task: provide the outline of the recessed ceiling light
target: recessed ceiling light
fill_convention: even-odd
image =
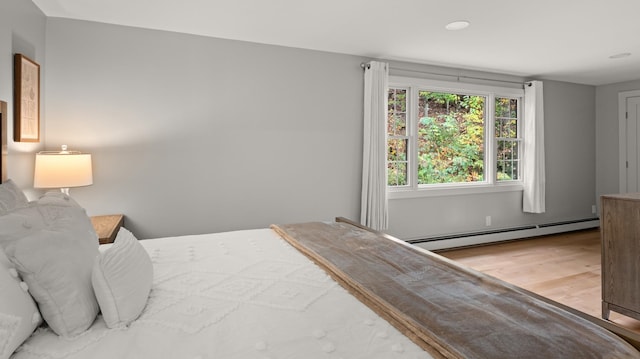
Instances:
[[[626,53],[621,53],[609,56],[610,59],[618,59],[627,57],[631,56],[631,53],[625,52]]]
[[[470,24],[470,22],[463,20],[459,20],[461,21],[455,21],[447,24],[445,27],[448,30],[454,31],[457,30],[461,30],[467,28]]]

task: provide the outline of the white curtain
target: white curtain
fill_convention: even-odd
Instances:
[[[523,204],[523,211],[531,213],[545,213],[545,162],[544,139],[544,115],[543,92],[543,83],[540,81],[532,81],[525,84],[524,98],[524,144],[523,175],[524,179]]]
[[[387,183],[386,153],[387,141],[386,136],[388,76],[388,65],[385,63],[372,61],[364,69],[364,125],[363,148],[363,163],[361,209],[361,223],[376,230],[385,230],[388,226],[388,207],[386,187]]]

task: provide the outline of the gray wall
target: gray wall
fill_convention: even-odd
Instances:
[[[601,86],[598,86],[596,90],[596,146],[597,150],[596,165],[597,172],[596,181],[596,196],[598,197],[604,194],[611,194],[620,192],[619,187],[619,128],[618,105],[618,92],[640,90],[640,80],[632,81]]]
[[[46,83],[43,76],[46,72],[45,49],[45,39],[46,19],[44,15],[31,1],[19,0],[1,0],[0,5],[0,100],[8,102],[8,143],[9,157],[7,169],[9,178],[11,178],[33,198],[37,194],[32,190],[33,176],[34,153],[42,148],[42,143],[18,143],[13,141],[13,53],[22,53],[41,65],[41,106],[45,106],[46,90]],[[41,136],[43,136],[46,125],[46,118],[45,109],[42,107],[41,122]]]
[[[356,217],[359,213],[362,132],[362,59],[358,57],[86,22],[49,18],[47,31],[48,81],[48,109],[47,148],[53,149],[62,144],[93,154],[94,186],[72,189],[71,193],[91,214],[125,213],[127,226],[140,238],[262,227],[277,223],[332,219],[336,216]]]
[[[261,227],[274,223],[332,219],[335,215],[359,219],[362,131],[362,58],[352,56],[61,19],[47,19],[47,149],[54,149],[63,144],[94,154],[94,186],[72,189],[72,194],[91,214],[125,213],[128,227],[140,238]],[[484,215],[493,215],[493,228],[590,218],[595,190],[595,88],[546,80],[547,213],[543,215],[522,214],[520,192],[416,199],[391,200],[391,234],[404,238],[419,238],[433,235],[485,230]],[[433,71],[433,67],[413,65],[418,70]],[[455,69],[435,69],[442,72],[462,73]],[[482,75],[502,79],[504,75]]]

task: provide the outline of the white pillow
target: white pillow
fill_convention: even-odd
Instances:
[[[27,291],[27,285],[21,281],[16,270],[5,255],[1,248],[0,251],[0,355],[0,359],[6,359],[26,340],[42,321],[40,314],[36,305],[32,298]]]
[[[62,336],[74,336],[86,330],[94,321],[99,309],[91,284],[91,270],[98,252],[98,240],[89,218],[85,216],[64,216],[46,228],[16,241],[7,247],[7,255],[14,264],[29,287],[29,291],[38,304],[42,316],[53,331]]]
[[[4,214],[16,208],[23,207],[27,205],[28,201],[23,191],[19,189],[11,179],[7,179],[4,183],[0,184],[0,215]]]
[[[153,277],[153,266],[148,254],[132,233],[121,227],[112,246],[98,256],[95,261],[92,273],[92,284],[106,325],[110,328],[115,328],[127,326],[141,314],[146,304],[151,289]]]

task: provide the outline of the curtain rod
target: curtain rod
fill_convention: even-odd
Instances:
[[[519,84],[531,86],[530,81],[523,82],[517,81],[501,80],[486,78],[469,76],[453,75],[426,71],[394,67],[389,65],[389,69],[392,70],[412,72],[438,76],[455,77],[458,81],[461,79],[470,79],[477,80],[498,82],[507,83]],[[365,63],[361,63],[360,66],[364,69],[370,69],[370,64]]]

